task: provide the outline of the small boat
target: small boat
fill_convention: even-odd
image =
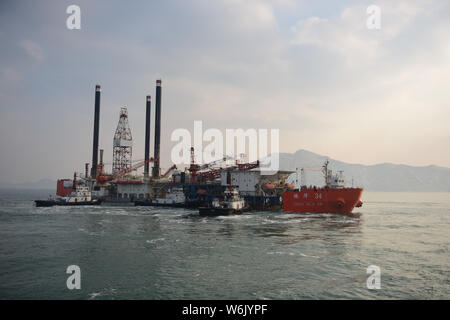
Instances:
[[[54,199],[49,198],[48,200],[35,200],[36,207],[42,207],[63,206],[77,206],[96,205],[100,205],[102,201],[99,199],[92,199],[91,191],[89,187],[85,185],[76,185],[74,191],[70,195],[66,197],[62,197]]]
[[[50,199],[46,200],[35,200],[36,207],[42,207],[63,206],[79,206],[96,205],[100,205],[102,201],[99,199],[94,199],[90,201],[71,202],[63,200],[64,199],[59,199],[51,200],[53,199]]]
[[[211,204],[211,205],[203,207],[199,207],[199,214],[202,216],[214,216],[225,215],[240,214],[248,210],[245,200],[240,196],[238,191],[236,187],[229,186],[224,192],[224,200],[214,199]]]
[[[191,209],[198,209],[198,208],[206,205],[206,200],[203,200],[199,198],[194,198],[196,199],[186,199],[185,203],[184,204],[184,208]]]
[[[34,200],[36,207],[50,207],[56,205],[56,200],[48,198],[50,199],[46,200]]]

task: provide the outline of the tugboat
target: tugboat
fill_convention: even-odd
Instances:
[[[214,216],[225,215],[240,214],[243,212],[248,210],[245,200],[240,196],[238,191],[236,187],[229,186],[224,192],[224,200],[214,199],[210,206],[203,207],[199,207],[199,214],[202,216]]]
[[[325,179],[325,187],[310,187],[302,186],[299,190],[283,192],[282,196],[283,204],[283,211],[288,212],[329,213],[348,214],[352,212],[355,207],[362,207],[361,197],[363,190],[362,188],[345,187],[344,177],[341,170],[338,174],[333,175],[331,170],[328,169],[329,162],[327,160],[320,170],[324,173]],[[302,168],[302,173],[306,170]]]
[[[135,200],[135,206],[147,206],[170,207],[174,207],[183,208],[185,204],[185,195],[182,187],[172,187],[167,193],[165,198],[150,199],[142,200]]]
[[[64,206],[72,206],[95,205],[101,205],[101,199],[92,199],[92,194],[90,189],[87,185],[81,184],[76,183],[76,175],[74,175],[73,186],[73,190],[71,194],[67,196],[54,199],[49,198],[48,200],[35,200],[36,207],[41,207]]]

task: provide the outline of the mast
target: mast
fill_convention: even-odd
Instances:
[[[329,178],[328,170],[329,160],[327,159],[324,164],[323,167],[323,171],[325,178],[325,185],[328,186],[329,186],[330,183]]]
[[[131,131],[128,122],[128,117],[127,108],[123,107],[120,111],[120,116],[119,120],[114,137],[113,144],[113,174],[126,171],[130,169],[132,165],[132,140]]]

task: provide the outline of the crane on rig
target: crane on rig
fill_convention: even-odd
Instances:
[[[169,176],[169,174],[174,170],[178,168],[176,167],[178,166],[174,165],[170,167],[160,178],[164,179],[165,178]]]
[[[190,151],[191,161],[189,168],[187,170],[190,172],[191,176],[191,183],[196,183],[197,181],[197,174],[200,169],[200,165],[195,163],[195,156],[194,147],[191,147]]]
[[[259,160],[256,161],[251,163],[237,163],[237,166],[239,171],[245,171],[250,170],[256,168],[257,168],[261,165],[260,164]]]
[[[236,169],[236,167],[239,171],[243,171],[250,170],[256,168],[260,166],[259,160],[251,163],[244,163],[237,160],[235,165],[224,168],[216,168],[216,166],[225,162],[229,160],[234,160],[234,158],[227,155],[220,159],[201,165],[195,163],[195,156],[194,149],[195,148],[191,147],[191,164],[187,170],[191,173],[191,183],[197,183],[198,180],[212,180],[220,178],[221,172],[225,169]],[[206,169],[208,171],[202,171]]]
[[[230,156],[226,155],[220,159],[210,162],[205,164],[200,167],[200,170],[211,169],[215,167],[215,166],[223,163],[229,160],[233,160],[234,158]]]
[[[147,161],[141,161],[135,164],[130,167],[114,173],[112,174],[106,174],[98,175],[97,178],[97,183],[101,184],[105,184],[106,182],[114,180],[124,176],[135,170],[136,170],[142,167],[147,163],[154,162],[156,158],[151,158]]]
[[[216,178],[220,177],[220,172],[224,169],[220,168],[213,168],[216,166],[228,160],[233,160],[233,158],[229,156],[224,156],[223,158],[201,165],[197,164],[195,161],[195,156],[194,147],[191,147],[190,151],[191,153],[191,162],[189,168],[187,169],[191,175],[191,183],[196,184],[199,176],[202,180],[213,180]],[[200,171],[209,169],[209,171],[205,171],[201,172]]]

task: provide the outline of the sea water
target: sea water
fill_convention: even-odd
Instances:
[[[450,193],[363,193],[364,205],[351,215],[319,214],[288,214],[278,211],[260,211],[225,217],[200,217],[195,210],[146,207],[95,206],[35,208],[33,199],[45,199],[51,191],[43,190],[0,190],[0,299],[450,299]],[[67,268],[74,265],[79,267],[81,288],[69,290]],[[379,289],[370,288],[367,281],[371,274],[370,266],[379,267]]]

